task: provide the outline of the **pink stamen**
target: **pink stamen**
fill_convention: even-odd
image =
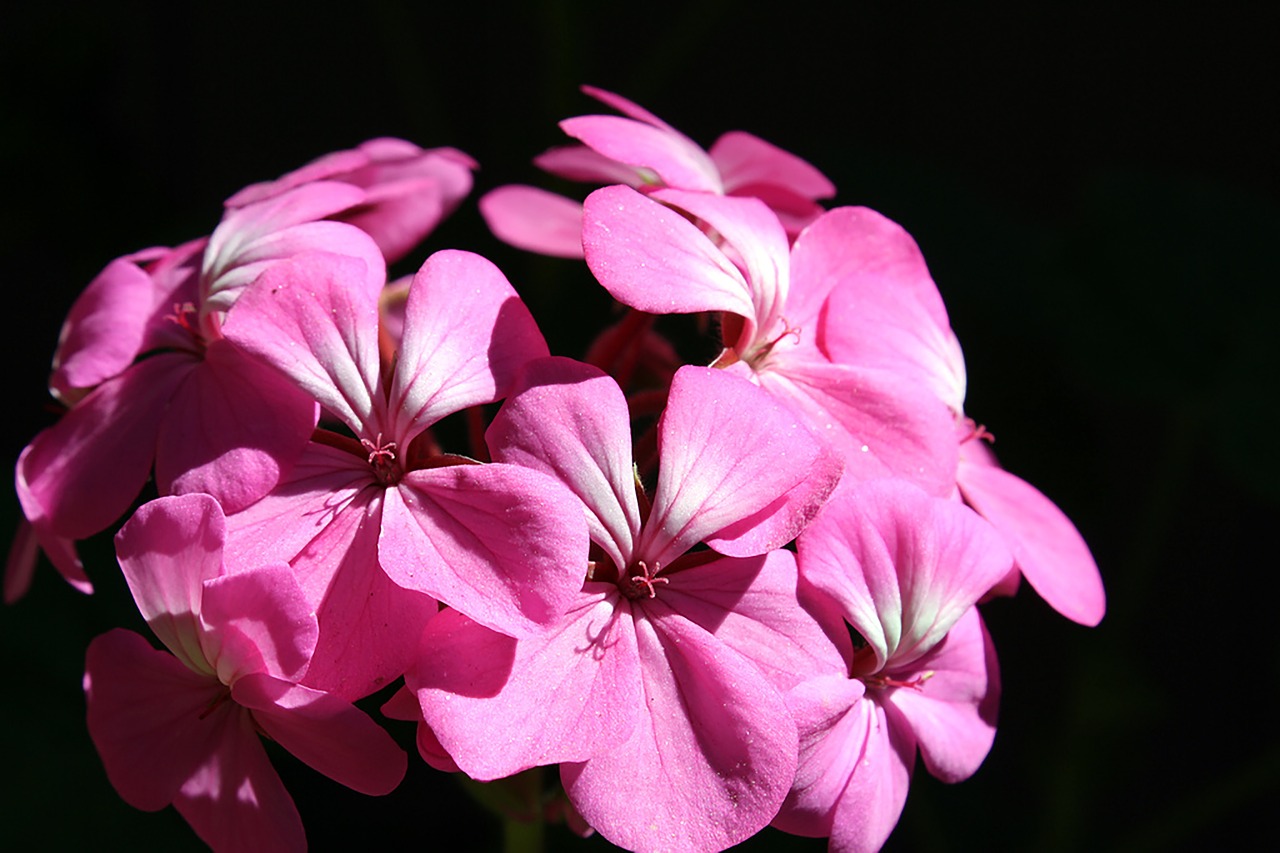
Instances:
[[[197,311],[193,303],[189,302],[181,303],[174,302],[173,307],[173,314],[167,315],[164,319],[177,325],[198,340],[204,340],[194,321],[197,316]]]
[[[986,429],[984,425],[978,424],[972,419],[965,417],[965,425],[970,429],[970,433],[961,442],[962,444],[974,439],[983,440],[993,445],[995,441],[995,436]]]
[[[924,682],[936,675],[934,671],[926,671],[919,676],[909,681],[897,679],[886,676],[871,676],[863,679],[865,684],[871,687],[885,688],[889,687],[898,688],[912,688],[920,690]]]
[[[655,584],[665,584],[669,582],[669,578],[657,576],[661,569],[661,563],[655,563],[652,573],[644,561],[638,561],[637,566],[639,570],[639,574],[631,574],[619,583],[621,590],[628,598],[637,599],[646,596],[650,599],[656,598]]]
[[[386,483],[391,481],[397,474],[395,462],[397,446],[396,442],[389,442],[383,443],[381,431],[374,442],[367,439],[360,439],[361,446],[369,451],[367,460],[377,476],[380,482]]]

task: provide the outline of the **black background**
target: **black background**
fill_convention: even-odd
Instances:
[[[43,387],[61,319],[80,289],[115,255],[208,233],[234,190],[378,134],[461,148],[480,160],[478,191],[511,182],[545,183],[528,160],[561,139],[555,121],[597,109],[575,87],[588,82],[632,97],[707,146],[724,130],[745,128],[809,159],[837,183],[837,204],[868,204],[902,223],[919,240],[968,356],[970,413],[993,430],[1003,462],[1059,502],[1092,545],[1109,591],[1109,614],[1096,630],[1068,624],[1028,592],[984,608],[1005,670],[1001,727],[989,759],[972,780],[953,788],[932,781],[920,766],[892,850],[1141,850],[1239,848],[1267,826],[1280,782],[1273,546],[1280,496],[1274,396],[1280,387],[1275,250],[1280,247],[1277,16],[1249,4],[1091,11],[1070,6],[976,10],[967,4],[886,9],[794,3],[759,12],[716,0],[624,10],[597,3],[462,4],[461,8],[376,0],[341,12],[299,5],[33,4],[0,13],[0,284],[5,300],[5,460],[54,418]],[[87,640],[110,627],[140,623],[103,542],[84,549],[98,595],[81,597],[42,564],[27,599],[0,611],[2,832],[58,850],[80,845],[163,850],[198,846],[178,816],[133,812],[111,790],[84,729],[80,674]],[[499,831],[450,779],[413,763],[409,781],[388,799],[361,798],[276,755],[318,851],[389,842],[431,845],[462,831],[475,849],[499,849]],[[493,258],[523,294],[559,354],[580,355],[608,302],[574,263],[521,256],[487,236],[471,197],[422,249],[467,248]],[[743,847],[756,850],[824,849],[822,844],[767,832]],[[602,849],[608,845],[552,833],[551,849]],[[0,530],[16,526],[16,500],[5,490]]]

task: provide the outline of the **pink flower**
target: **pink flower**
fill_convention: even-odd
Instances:
[[[594,87],[583,87],[584,92],[625,115],[583,115],[560,122],[561,129],[584,144],[551,149],[534,160],[546,172],[572,180],[598,184],[623,184],[647,191],[664,187],[705,193],[759,198],[775,211],[792,237],[823,211],[817,200],[832,197],[836,188],[813,165],[748,133],[734,130],[721,136],[708,152],[647,110],[622,97]],[[532,187],[512,185],[495,189],[481,198],[480,209],[495,236],[517,247],[554,256],[581,257],[581,206],[572,200]]]
[[[557,358],[534,363],[488,431],[496,457],[555,474],[581,499],[593,541],[589,579],[564,617],[547,634],[513,641],[447,609],[427,625],[417,666],[405,675],[434,737],[424,741],[424,755],[434,754],[433,738],[460,768],[476,779],[496,779],[535,765],[559,763],[567,796],[589,824],[613,842],[629,849],[720,850],[752,835],[773,817],[794,774],[794,729],[780,693],[811,673],[840,664],[834,649],[795,599],[795,559],[780,547],[804,526],[839,477],[839,465],[778,405],[753,385],[719,371],[687,366],[677,373],[660,427],[658,480],[651,504],[639,491],[633,472],[627,406],[617,385],[594,368]],[[717,551],[686,553],[701,541]]]
[[[833,291],[818,332],[819,346],[837,363],[869,366],[893,371],[935,394],[951,411],[960,450],[951,476],[963,500],[994,524],[1012,548],[1018,571],[1051,607],[1072,620],[1090,626],[1098,624],[1105,612],[1105,594],[1100,573],[1086,543],[1068,517],[1040,491],[1002,468],[980,439],[992,437],[964,415],[966,376],[963,356],[940,296],[914,240],[901,227],[877,213],[863,208],[850,208],[838,214],[847,220],[846,239],[836,247],[837,261],[848,273]],[[1016,584],[1017,574],[1000,586],[1004,589]]]
[[[406,756],[383,730],[350,703],[298,683],[313,656],[318,632],[315,619],[289,567],[275,564],[229,573],[223,565],[224,522],[216,501],[202,494],[159,499],[142,507],[116,537],[120,565],[143,616],[170,653],[155,650],[142,636],[119,628],[96,638],[87,650],[85,682],[89,731],[115,789],[132,806],[149,811],[173,804],[201,838],[216,850],[306,849],[305,835],[295,806],[267,758],[258,734],[265,734],[314,769],[365,794],[385,794],[396,788],[406,769]]]
[[[842,208],[823,215],[803,232],[791,247],[776,217],[760,202],[663,189],[646,196],[618,185],[596,191],[586,200],[583,234],[587,262],[596,278],[617,300],[633,308],[655,314],[720,312],[724,351],[715,364],[751,379],[806,420],[812,430],[844,455],[849,475],[860,480],[897,474],[941,495],[952,490],[956,454],[949,411],[930,394],[891,370],[852,363],[833,363],[817,344],[829,292],[848,272],[843,263],[843,244],[849,237]],[[702,221],[704,228],[693,225],[683,213]]]
[[[112,261],[75,302],[61,333],[50,389],[72,407],[59,421],[39,434],[21,453],[14,476],[18,496],[40,544],[70,581],[88,584],[71,543],[97,533],[119,518],[139,494],[153,468],[161,494],[210,493],[230,512],[243,508],[271,489],[301,451],[316,424],[316,404],[267,365],[261,365],[223,337],[223,323],[233,322],[226,313],[245,286],[271,265],[320,245],[362,260],[364,273],[350,285],[379,290],[385,278],[381,254],[368,236],[351,225],[317,220],[351,205],[364,193],[349,184],[309,184],[230,212],[208,240],[193,241],[175,249],[152,249]]]
[[[838,489],[820,517],[799,537],[799,561],[802,578],[823,594],[862,640],[856,648],[846,648],[844,667],[799,684],[787,697],[801,736],[796,783],[774,825],[801,836],[830,836],[832,851],[873,851],[879,849],[895,826],[904,804],[918,747],[931,774],[949,783],[967,778],[979,767],[993,742],[999,683],[994,650],[973,604],[1010,568],[1011,557],[996,532],[976,514],[956,502],[931,497],[901,481],[884,480]],[[843,625],[831,628],[833,636],[844,635]]]
[[[513,464],[486,464],[433,451],[427,430],[445,416],[501,398],[524,363],[547,352],[541,333],[512,287],[492,263],[467,252],[447,251],[432,254],[414,279],[405,305],[403,336],[393,369],[385,373],[380,359],[378,293],[350,285],[363,275],[357,260],[312,254],[268,270],[240,299],[226,333],[236,344],[281,371],[353,431],[354,439],[322,432],[273,492],[228,520],[234,533],[230,546],[242,564],[286,560],[298,572],[321,623],[320,658],[308,673],[308,683],[352,697],[366,695],[400,674],[411,660],[418,634],[440,600],[494,629],[517,636],[540,632],[558,620],[581,588],[580,554],[587,544],[584,523],[570,496],[550,477]]]
[[[365,191],[358,202],[329,216],[336,221],[350,223],[371,235],[390,264],[404,257],[470,194],[475,160],[454,148],[423,149],[408,141],[392,138],[377,138],[365,142],[355,148],[328,154],[273,181],[254,184],[234,194],[226,203],[229,208],[238,208],[280,195],[298,186],[321,181],[346,183]]]

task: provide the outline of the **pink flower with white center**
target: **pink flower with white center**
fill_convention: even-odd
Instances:
[[[597,184],[622,184],[646,191],[667,188],[722,195],[759,198],[775,212],[792,238],[823,212],[816,200],[833,197],[836,188],[810,163],[742,130],[725,133],[707,151],[662,120],[624,97],[585,85],[582,91],[624,114],[579,116],[560,122],[561,129],[584,144],[551,149],[535,159],[535,164],[551,174],[572,180]],[[582,257],[581,233],[582,209],[580,203],[534,187],[515,185],[497,188],[480,199],[480,210],[495,235],[514,246],[539,253],[572,258]]]
[[[313,254],[272,268],[241,296],[226,334],[239,346],[283,372],[353,431],[354,439],[323,432],[274,491],[230,519],[232,551],[242,564],[281,560],[292,564],[320,618],[320,654],[308,673],[308,683],[351,697],[364,696],[402,673],[413,657],[419,632],[436,611],[437,598],[494,630],[520,636],[538,633],[559,620],[582,586],[581,562],[588,538],[581,512],[563,486],[544,474],[511,464],[480,464],[462,457],[433,454],[423,433],[442,417],[504,397],[518,370],[530,359],[547,356],[546,344],[527,309],[498,269],[476,254],[447,250],[432,255],[414,278],[404,309],[403,335],[393,369],[384,372],[380,356],[378,294],[348,284],[360,275],[357,260]]]
[[[346,183],[365,191],[359,202],[332,214],[329,218],[357,226],[372,237],[390,264],[404,257],[445,219],[472,190],[472,171],[478,167],[473,159],[455,148],[424,149],[411,142],[394,138],[375,138],[352,149],[327,154],[276,180],[250,185],[226,201],[228,208],[243,207],[287,192],[297,186],[321,181]]]
[[[259,735],[268,736],[312,768],[364,794],[386,795],[400,783],[407,765],[406,755],[378,725],[348,702],[298,683],[314,654],[318,632],[316,619],[288,565],[269,565],[229,572],[223,562],[224,520],[217,502],[207,495],[161,498],[142,507],[116,537],[119,561],[140,611],[170,653],[156,650],[140,635],[118,628],[94,639],[87,652],[85,679],[88,729],[113,786],[130,805],[151,812],[172,804],[205,842],[217,851],[304,850],[307,844],[297,809],[269,761]]]
[[[20,455],[15,478],[19,500],[40,544],[64,576],[83,589],[89,585],[72,543],[105,529],[129,508],[154,468],[161,494],[210,493],[231,513],[246,506],[271,489],[301,451],[315,427],[317,412],[314,402],[268,366],[262,365],[225,339],[222,328],[240,290],[264,270],[289,257],[321,247],[363,260],[362,273],[348,285],[377,293],[385,278],[382,256],[368,235],[348,224],[316,220],[356,204],[364,192],[351,185],[316,182],[230,212],[208,240],[193,241],[175,249],[151,249],[112,261],[76,301],[63,327],[50,383],[52,392],[72,407],[58,422],[40,433]]]
[[[999,589],[1013,591],[1019,572],[1045,601],[1062,615],[1084,625],[1097,625],[1105,614],[1106,600],[1100,573],[1086,543],[1070,519],[1040,491],[1002,468],[981,440],[992,436],[964,415],[966,376],[963,356],[942,301],[915,241],[899,225],[872,211],[852,207],[840,215],[847,220],[846,239],[839,247],[841,264],[849,272],[832,293],[818,330],[818,345],[837,363],[864,365],[894,371],[931,390],[951,411],[960,450],[951,476],[963,500],[995,525],[1014,553],[1016,570]]]
[[[724,351],[715,364],[747,377],[802,416],[813,431],[844,454],[848,475],[860,480],[893,475],[906,477],[932,492],[944,495],[952,489],[956,454],[950,413],[935,397],[892,370],[831,361],[817,344],[827,296],[849,271],[843,266],[844,208],[822,215],[790,246],[776,217],[761,202],[663,189],[646,196],[619,185],[596,191],[586,200],[583,239],[587,262],[599,282],[622,304],[653,314],[720,312]],[[720,245],[680,212],[694,216],[723,241]]]
[[[840,464],[781,406],[748,382],[709,368],[683,367],[676,375],[659,429],[660,463],[651,505],[639,491],[633,470],[627,405],[617,384],[594,368],[561,358],[535,362],[497,416],[487,435],[494,457],[555,475],[577,495],[591,532],[591,573],[569,609],[548,634],[515,640],[485,629],[459,612],[445,610],[426,627],[416,667],[405,674],[433,737],[419,739],[426,757],[439,765],[435,742],[473,779],[496,779],[536,765],[560,763],[565,792],[586,821],[614,843],[635,850],[718,850],[749,837],[771,820],[791,784],[797,742],[781,692],[816,672],[839,666],[839,654],[796,600],[795,559],[780,549],[805,525],[840,477]],[[715,550],[689,553],[701,541]]]
[[[960,503],[930,496],[902,481],[886,480],[841,487],[798,541],[801,578],[825,595],[862,640],[856,648],[846,647],[844,666],[798,685],[787,696],[801,736],[798,767],[792,791],[773,826],[803,836],[829,836],[832,851],[877,851],[895,826],[904,804],[918,748],[930,773],[948,783],[967,779],[983,761],[993,742],[1000,681],[994,650],[974,604],[1009,570],[1012,556],[992,527]]]

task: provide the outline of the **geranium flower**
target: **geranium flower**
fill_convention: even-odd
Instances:
[[[949,783],[968,778],[980,765],[993,743],[999,682],[994,651],[974,605],[1011,567],[1011,555],[991,526],[959,503],[931,496],[901,481],[886,480],[841,487],[798,542],[801,577],[827,597],[859,637],[857,648],[846,645],[844,667],[801,683],[787,695],[801,738],[795,784],[774,825],[793,834],[830,837],[832,851],[878,851],[901,815],[918,747],[931,774]],[[830,629],[834,637],[844,634],[841,626]]]
[[[796,601],[794,557],[781,549],[809,519],[838,479],[841,467],[782,407],[749,383],[719,371],[689,366],[678,371],[660,424],[658,481],[651,504],[636,491],[626,402],[616,384],[594,368],[561,359],[536,362],[488,430],[494,456],[562,478],[581,501],[594,543],[589,578],[568,611],[546,635],[515,640],[489,631],[457,611],[445,610],[426,627],[416,667],[405,676],[433,736],[419,741],[428,760],[441,763],[432,739],[473,779],[494,779],[540,764],[560,763],[565,791],[585,820],[613,842],[635,850],[717,850],[743,840],[763,827],[778,809],[794,771],[794,729],[780,691],[824,667],[840,665],[834,648]],[[701,541],[716,550],[690,552]]]
[[[777,218],[760,202],[663,189],[647,196],[617,185],[596,191],[586,200],[583,236],[587,262],[598,281],[621,303],[654,314],[720,312],[724,350],[715,364],[752,380],[803,417],[813,432],[844,454],[848,475],[860,480],[897,474],[939,494],[952,490],[956,454],[950,413],[930,394],[889,369],[834,362],[817,346],[817,334],[827,296],[848,272],[844,266],[842,244],[847,238],[844,209],[828,212],[806,229],[790,248]],[[719,242],[681,214],[698,218]]]
[[[274,491],[228,520],[234,535],[229,546],[242,562],[288,561],[299,574],[320,620],[322,660],[310,669],[307,682],[352,697],[365,695],[401,673],[411,660],[418,633],[441,600],[493,629],[514,635],[537,633],[558,620],[581,586],[580,555],[587,542],[582,516],[563,487],[544,474],[510,464],[484,464],[434,451],[423,434],[442,417],[504,396],[520,366],[548,353],[540,331],[509,283],[491,263],[471,253],[444,250],[431,256],[415,277],[405,306],[403,336],[392,371],[384,373],[378,347],[378,294],[349,284],[364,275],[357,260],[317,253],[272,268],[241,296],[226,334],[239,346],[281,371],[353,431],[354,439],[323,432]]]
[[[941,298],[915,241],[898,225],[870,209],[851,209],[840,215],[847,219],[846,240],[832,246],[847,273],[833,291],[818,330],[818,345],[837,363],[869,366],[893,371],[930,390],[949,407],[954,423],[952,434],[960,447],[951,477],[963,500],[995,525],[1012,549],[1017,566],[1011,578],[998,586],[1005,591],[1015,586],[1019,574],[1058,612],[1082,625],[1097,625],[1105,614],[1106,601],[1101,576],[1088,547],[1071,520],[1039,490],[1001,467],[982,440],[991,436],[965,415],[966,374],[963,356]]]
[[[201,838],[216,850],[305,850],[306,842],[297,809],[270,763],[258,734],[265,734],[314,769],[364,794],[382,795],[396,788],[407,767],[406,755],[379,726],[348,702],[298,683],[314,654],[318,631],[316,620],[289,566],[269,565],[228,572],[223,563],[224,521],[216,501],[202,494],[158,499],[142,507],[116,537],[120,565],[141,612],[168,652],[157,651],[140,635],[120,628],[95,638],[88,649],[84,681],[89,731],[113,786],[132,806],[150,811],[173,804]]]
[[[708,151],[648,111],[621,96],[596,88],[583,86],[583,92],[624,114],[579,116],[560,122],[561,129],[584,144],[551,149],[534,160],[536,165],[555,176],[595,184],[622,184],[646,191],[667,188],[722,195],[759,198],[774,210],[792,237],[823,212],[817,201],[835,195],[834,185],[811,164],[751,134],[735,130],[721,136]],[[582,257],[581,234],[582,206],[577,202],[534,187],[514,185],[497,188],[480,199],[480,209],[494,235],[519,248],[562,257]]]

